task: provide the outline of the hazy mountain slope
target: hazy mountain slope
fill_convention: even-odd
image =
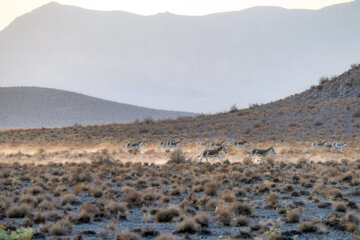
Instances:
[[[43,86],[70,90],[117,101],[166,109],[178,109],[201,112],[218,111],[228,108],[232,103],[236,103],[241,107],[246,107],[249,103],[270,101],[304,90],[310,85],[315,84],[322,75],[331,75],[339,73],[352,63],[360,61],[360,19],[357,15],[360,11],[360,1],[355,1],[325,8],[317,11],[301,10],[289,10],[273,7],[258,7],[236,12],[223,13],[197,17],[181,16],[165,13],[152,16],[143,16],[122,12],[105,12],[88,10],[51,3],[18,18],[8,27],[0,33],[0,85],[5,86],[24,85]]]
[[[360,130],[360,65],[353,65],[351,69],[338,77],[311,88],[303,92],[272,103],[257,106],[247,109],[212,115],[206,115],[193,118],[185,118],[173,121],[168,120],[151,123],[121,124],[116,124],[93,127],[75,127],[56,129],[49,129],[17,130],[0,133],[0,143],[24,143],[28,144],[47,143],[69,143],[73,144],[90,143],[101,143],[105,140],[116,142],[131,139],[159,140],[172,138],[193,139],[208,139],[247,140],[254,142],[291,141],[336,140],[340,141],[359,140]],[[92,136],[90,140],[87,136]]]
[[[0,88],[0,128],[38,127],[53,127],[70,126],[76,124],[87,125],[131,122],[137,119],[141,120],[150,117],[154,119],[160,119],[175,118],[183,116],[194,116],[194,114],[190,113],[150,109],[137,106],[112,102],[76,93],[52,89],[33,87],[10,87],[8,88]]]

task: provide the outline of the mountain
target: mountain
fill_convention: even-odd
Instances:
[[[235,12],[220,13],[203,16],[182,16],[166,13],[149,16],[144,16],[118,11],[96,11],[52,3],[43,6],[18,18],[0,33],[0,86],[39,86],[69,90],[116,101],[163,109],[174,109],[198,112],[214,112],[224,110],[234,103],[241,107],[246,107],[251,103],[269,102],[304,90],[310,85],[317,83],[319,78],[324,75],[330,76],[338,74],[349,65],[360,61],[360,0],[336,5],[317,10],[290,10],[277,7],[257,7]]]
[[[7,87],[5,88],[0,88],[0,128],[41,127],[56,127],[78,125],[89,125],[132,122],[136,120],[151,119],[168,119],[196,115],[192,113],[157,110],[126,104],[108,101],[72,92],[53,89],[34,87]]]
[[[167,139],[200,140],[212,139],[216,141],[220,139],[231,140],[247,140],[254,143],[267,142],[303,142],[320,140],[357,141],[353,144],[358,144],[360,132],[360,64],[352,66],[349,70],[337,77],[330,79],[323,79],[319,84],[299,93],[277,101],[261,105],[254,105],[247,109],[240,110],[234,109],[228,112],[209,115],[202,115],[190,118],[183,118],[176,120],[164,120],[150,123],[145,122],[126,124],[115,124],[98,126],[78,127],[70,127],[58,129],[46,129],[14,130],[0,133],[0,143],[22,144],[55,143],[75,144],[84,143],[101,143],[105,141],[116,143],[120,140],[131,139],[141,139],[155,141]],[[92,136],[90,140],[87,136]]]

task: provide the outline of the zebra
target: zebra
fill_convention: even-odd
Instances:
[[[173,150],[176,150],[177,145],[178,146],[182,146],[182,145],[181,141],[176,141],[178,142],[173,141],[169,141],[171,142],[168,142],[167,146],[166,144],[167,149],[174,148]]]
[[[214,157],[218,157],[222,164],[223,162],[223,160],[220,154],[222,152],[227,153],[227,152],[224,146],[220,146],[219,148],[215,149],[208,150],[204,150],[200,155],[195,158],[197,158],[201,156],[200,160],[200,164],[203,158],[206,158],[206,161],[209,162],[208,159],[209,158]]]
[[[240,147],[244,149],[245,149],[245,147],[250,145],[248,141],[243,141],[239,142],[234,142],[234,146],[236,147]]]
[[[142,141],[140,141],[136,143],[132,143],[130,142],[126,144],[126,150],[128,150],[130,148],[136,149],[140,149],[141,145],[145,145],[146,144]]]
[[[347,143],[341,144],[335,141],[333,143],[332,141],[331,147],[334,148],[342,150],[341,151],[346,147],[349,145]]]
[[[225,140],[224,140],[221,142],[216,143],[212,142],[208,143],[208,146],[211,150],[215,148],[218,149],[216,148],[224,147],[225,145]]]
[[[275,155],[276,155],[276,153],[273,147],[271,147],[269,148],[264,150],[262,149],[257,149],[255,148],[251,150],[250,155],[250,159],[253,156],[260,156],[261,158],[261,160],[269,154],[272,153]]]
[[[159,150],[161,147],[166,147],[168,145],[169,141],[161,141],[158,146]]]
[[[312,145],[313,150],[315,148],[313,147],[322,148],[320,149],[327,147],[331,147],[331,144],[330,143],[326,141],[321,141],[323,142],[313,142]]]

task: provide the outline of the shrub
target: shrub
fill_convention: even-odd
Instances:
[[[186,160],[186,155],[181,149],[177,149],[179,150],[176,150],[170,153],[170,160],[166,163],[169,164],[177,164],[184,163]]]
[[[300,219],[300,209],[292,209],[286,212],[286,216],[287,222],[296,223],[298,223]]]
[[[239,110],[236,105],[237,104],[233,104],[230,108],[229,113],[233,113],[239,111]]]
[[[27,240],[31,240],[34,234],[32,228],[23,228],[23,227],[15,231],[7,231],[3,225],[0,225],[0,239],[8,239]]]
[[[244,216],[240,216],[236,218],[235,219],[235,226],[248,226],[248,225],[250,221],[248,217]]]
[[[73,230],[73,226],[70,221],[66,220],[61,220],[56,223],[50,226],[49,231],[50,235],[55,236],[62,236],[69,235],[71,234]]]
[[[10,207],[6,213],[7,217],[10,218],[23,218],[29,214],[30,213],[30,209],[29,206],[25,205],[20,205],[22,206],[14,206]]]
[[[204,191],[205,195],[211,196],[215,196],[217,194],[217,190],[218,188],[217,184],[213,183],[206,183],[204,187]]]
[[[130,205],[138,205],[142,203],[142,198],[143,200],[142,194],[143,196],[142,192],[136,191],[135,189],[131,188],[126,188],[122,191],[124,191],[124,194],[122,200],[129,204]]]
[[[165,234],[161,234],[161,235],[155,238],[155,240],[176,240],[176,237],[172,235]]]
[[[190,219],[185,219],[178,225],[174,233],[181,233],[194,234],[198,231],[199,227],[195,222],[194,220]]]
[[[253,214],[253,210],[250,204],[249,203],[241,202],[236,202],[238,203],[234,203],[230,206],[231,212],[233,212],[235,215],[240,216],[238,215],[251,216]]]
[[[62,205],[68,205],[66,204],[74,205],[79,204],[81,203],[78,197],[71,193],[68,193],[66,194],[61,198],[60,203]]]
[[[108,212],[116,214],[118,213],[125,214],[127,211],[126,205],[125,207],[122,203],[112,200],[111,200],[106,204],[105,208]]]
[[[226,226],[229,226],[231,223],[232,218],[232,214],[229,209],[222,209],[216,212],[218,212],[217,220],[221,223]]]
[[[334,210],[337,211],[342,212],[346,212],[347,207],[345,202],[336,202],[334,206]]]
[[[118,235],[117,235],[116,239],[119,240],[140,240],[141,238],[141,236],[136,233],[128,231],[124,231],[126,232],[123,232]]]
[[[173,207],[170,207],[166,209],[159,210],[156,215],[156,221],[159,222],[171,222],[174,217],[178,217],[180,214],[179,210],[177,208]]]
[[[315,233],[319,230],[318,229],[317,225],[312,222],[301,222],[298,226],[298,231],[302,232],[303,233]]]
[[[199,213],[201,214],[197,214],[194,218],[195,222],[201,226],[203,227],[207,227],[209,223],[210,219],[210,218],[207,214],[203,213]]]

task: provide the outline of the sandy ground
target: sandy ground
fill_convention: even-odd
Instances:
[[[167,162],[170,158],[170,152],[163,148],[158,148],[158,145],[153,143],[142,147],[140,152],[133,154],[124,149],[125,143],[117,145],[106,143],[94,146],[29,146],[22,145],[16,146],[0,145],[0,162],[11,162],[45,164],[49,162],[75,162],[90,161],[89,155],[96,152],[106,149],[111,155],[114,160],[119,160],[123,162],[135,162],[163,164]],[[360,153],[359,142],[351,142],[347,148],[341,152],[340,150],[322,149],[312,149],[311,143],[275,143],[263,143],[259,144],[253,143],[244,150],[227,144],[227,154],[221,153],[224,160],[228,159],[231,162],[241,162],[249,157],[249,153],[253,147],[264,149],[273,146],[277,155],[268,155],[265,159],[269,158],[279,161],[296,161],[303,159],[314,161],[326,161],[330,160],[339,161],[343,159],[354,160],[360,159]],[[199,161],[199,158],[195,158],[206,148],[191,143],[186,143],[178,148],[185,152],[188,158]],[[214,158],[208,160],[212,163],[218,162],[218,159]],[[253,157],[253,161],[258,161],[259,157]]]

